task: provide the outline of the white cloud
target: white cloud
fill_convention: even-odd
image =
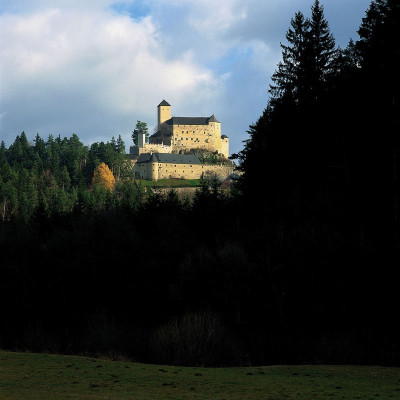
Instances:
[[[75,130],[79,127],[67,119],[73,117],[84,122],[81,126],[96,131],[102,131],[106,137],[101,119],[111,117],[115,122],[119,117],[121,122],[116,124],[115,129],[125,129],[121,123],[125,122],[127,131],[138,119],[154,121],[156,106],[164,97],[172,97],[181,101],[188,96],[204,101],[215,94],[214,88],[218,87],[215,76],[211,71],[195,61],[190,53],[182,53],[170,58],[163,45],[163,40],[150,16],[137,21],[126,16],[104,11],[91,12],[52,8],[43,11],[25,15],[4,14],[0,16],[0,35],[3,39],[0,50],[2,85],[2,95],[0,112],[4,113],[3,124],[10,128],[16,121],[25,122],[26,126],[20,128],[30,130],[45,129],[44,136],[57,124]],[[8,139],[12,140],[20,131],[13,131]],[[87,111],[96,112],[96,115],[84,115]],[[19,109],[14,108],[19,103]]]
[[[44,137],[51,133],[69,136],[74,132],[86,143],[96,140],[109,140],[112,135],[124,133],[126,142],[130,141],[130,132],[138,119],[148,122],[151,129],[156,124],[156,105],[165,97],[172,105],[173,115],[209,115],[213,113],[221,120],[224,132],[230,135],[233,152],[239,151],[249,125],[259,117],[267,101],[268,81],[281,55],[280,42],[285,40],[284,36],[296,11],[300,10],[308,16],[313,0],[218,0],[56,0],[0,0],[0,138],[10,143],[23,129],[33,136],[37,131]],[[333,33],[345,42],[349,36],[353,37],[370,0],[325,0],[325,11]]]
[[[0,3],[1,11],[11,13],[28,14],[32,12],[42,11],[51,8],[55,8],[67,10],[87,10],[91,11],[96,10],[104,10],[117,2],[114,0],[11,0],[13,1],[5,0],[1,0]],[[124,0],[123,3],[132,3],[136,0]]]
[[[198,0],[191,6],[188,18],[188,21],[190,25],[204,36],[213,36],[225,32],[239,21],[246,20],[246,13],[242,2],[231,0],[219,0],[217,4],[214,0]],[[204,12],[204,10],[213,10],[210,12]]]

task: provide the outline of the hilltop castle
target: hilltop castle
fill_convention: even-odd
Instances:
[[[227,136],[221,134],[221,124],[214,116],[208,117],[171,117],[171,105],[164,100],[158,105],[158,124],[156,133],[150,136],[148,144],[145,140],[145,133],[139,134],[137,146],[132,146],[130,152],[133,159],[135,175],[139,178],[153,180],[168,178],[189,179],[197,179],[208,173],[214,173],[223,179],[229,176],[233,171],[233,164],[228,160],[229,154],[229,140]],[[220,164],[205,164],[201,162],[195,152],[202,152],[218,154],[221,160]]]
[[[138,146],[132,147],[131,154],[138,156],[143,153],[153,152],[162,153],[178,153],[183,154],[188,153],[194,150],[201,150],[220,154],[227,158],[229,157],[229,140],[227,136],[221,134],[221,123],[216,119],[214,115],[210,117],[171,117],[171,105],[164,100],[158,106],[158,130],[149,139],[149,143],[145,143],[144,138],[139,135]]]

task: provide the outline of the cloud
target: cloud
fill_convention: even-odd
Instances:
[[[114,0],[40,0],[15,0],[9,1],[5,0],[0,3],[1,8],[0,12],[6,13],[29,14],[33,12],[40,12],[51,7],[54,8],[66,10],[87,10],[91,11],[96,10],[103,10],[111,6],[117,2]],[[128,4],[132,3],[136,0],[124,0],[123,3]]]
[[[47,132],[39,132],[45,135],[59,123],[59,129],[63,129],[63,134],[69,135],[68,129],[80,128],[71,119],[86,121],[81,126],[99,132],[108,139],[116,132],[104,132],[102,118],[112,119],[116,124],[114,129],[123,129],[123,123],[127,124],[125,130],[130,129],[136,120],[155,115],[156,105],[167,95],[181,100],[187,95],[196,95],[197,101],[206,102],[209,97],[214,95],[218,84],[212,71],[195,62],[189,52],[170,57],[163,45],[163,39],[150,16],[135,21],[127,16],[115,14],[110,11],[94,11],[52,8],[26,15],[14,14],[4,14],[0,16],[0,34],[3,40],[0,51],[2,84],[1,112],[3,129],[16,125],[21,129],[34,130],[43,129]],[[0,138],[12,140],[20,131],[8,133],[13,137]],[[39,123],[39,113],[43,120]]]
[[[24,129],[32,137],[37,131],[44,137],[51,133],[68,136],[75,132],[86,144],[98,140],[107,140],[120,132],[128,144],[136,120],[146,121],[152,129],[156,124],[156,106],[164,98],[171,103],[173,115],[202,116],[214,114],[222,123],[223,131],[230,136],[232,152],[239,151],[249,125],[257,120],[267,103],[269,79],[281,57],[280,42],[285,42],[285,34],[296,11],[309,15],[313,0],[219,0],[84,0],[0,0],[0,73],[0,139],[9,143]],[[338,44],[345,46],[350,37],[356,38],[356,31],[371,0],[325,0],[325,13]]]

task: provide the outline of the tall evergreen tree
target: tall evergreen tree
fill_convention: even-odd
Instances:
[[[274,185],[269,192],[272,197],[279,193],[278,197],[290,195],[299,198],[317,193],[322,182],[321,174],[327,161],[326,152],[331,146],[331,138],[328,134],[329,129],[320,130],[332,117],[330,109],[322,103],[321,98],[327,94],[332,73],[337,63],[335,43],[319,1],[313,3],[311,19],[305,18],[301,12],[296,13],[286,34],[287,44],[282,44],[282,59],[273,75],[269,92],[271,96],[266,109],[256,124],[250,127],[250,137],[239,157],[245,173],[242,181],[249,190],[256,182],[245,184],[246,179],[255,179],[267,179],[269,184]]]
[[[400,101],[400,42],[398,38],[400,34],[400,8],[397,0],[376,0],[371,3],[358,31],[360,38],[356,43],[356,49],[358,53],[360,68],[355,76],[357,80],[359,93],[355,112],[358,118],[359,125],[363,133],[361,139],[363,158],[359,157],[358,162],[360,170],[359,174],[363,179],[359,195],[368,198],[369,208],[375,210],[371,215],[376,215],[375,223],[370,229],[376,231],[383,228],[378,226],[385,222],[385,231],[394,233],[395,242],[400,243],[399,205],[400,191],[400,184],[398,178],[400,171],[399,163],[400,145],[399,131]]]
[[[282,53],[282,60],[278,65],[277,69],[271,78],[273,83],[270,87],[269,92],[272,96],[271,101],[272,105],[283,99],[289,100],[298,101],[306,88],[306,58],[308,42],[308,34],[310,25],[310,21],[303,16],[302,12],[297,12],[291,21],[291,25],[286,34],[287,45],[281,43]]]
[[[12,180],[4,181],[0,182],[0,210],[1,220],[3,223],[9,221],[16,213],[18,209],[18,196],[17,185]]]
[[[271,79],[273,83],[269,91],[272,96],[272,105],[277,101],[292,100],[298,104],[309,104],[317,101],[326,89],[328,79],[334,72],[337,52],[333,36],[330,32],[328,23],[324,15],[323,6],[316,0],[311,8],[312,12],[311,19],[305,18],[301,12],[297,12],[291,21],[291,25],[286,34],[287,45],[281,43],[282,53],[282,59]]]
[[[335,60],[337,56],[337,51],[335,47],[335,41],[330,31],[328,22],[324,16],[323,7],[318,0],[315,1],[312,7],[312,15],[310,25],[310,51],[312,59],[312,69],[310,74],[311,78],[311,86],[310,90],[313,92],[313,100],[318,102],[318,100],[326,89],[327,80],[334,74],[335,64],[336,66]]]
[[[1,141],[0,148],[0,172],[1,170],[1,169],[4,164],[8,163],[7,156],[7,149],[4,142],[5,141]]]

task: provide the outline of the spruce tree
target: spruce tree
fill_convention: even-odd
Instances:
[[[267,181],[270,188],[268,197],[282,200],[286,197],[287,201],[293,203],[288,197],[292,196],[305,203],[315,201],[325,178],[321,176],[328,162],[327,152],[331,150],[332,134],[329,126],[333,117],[332,112],[326,101],[331,84],[330,81],[337,64],[337,50],[320,2],[316,0],[311,9],[311,19],[306,18],[301,11],[296,13],[286,34],[286,44],[281,44],[282,52],[282,59],[272,77],[269,92],[271,96],[266,109],[256,124],[252,125],[249,130],[250,138],[245,144],[245,149],[238,155],[244,172],[243,187],[251,191],[251,187],[259,180]]]
[[[273,83],[270,87],[269,92],[272,96],[270,101],[272,105],[276,105],[276,102],[286,99],[297,102],[305,89],[306,60],[310,22],[301,12],[297,12],[291,21],[291,25],[286,34],[287,45],[281,43],[282,53],[282,61],[278,63],[278,67],[271,78]]]
[[[369,206],[374,207],[376,222],[370,231],[379,231],[376,227],[386,220],[385,232],[394,232],[393,239],[399,246],[400,238],[400,219],[399,215],[400,205],[400,185],[398,177],[400,172],[399,160],[400,150],[399,126],[400,108],[400,40],[400,7],[397,0],[374,0],[368,9],[358,32],[360,39],[355,43],[359,58],[360,70],[357,77],[360,82],[359,89],[360,93],[357,113],[363,133],[362,141],[365,158],[359,162],[365,180],[360,197],[369,189],[373,195],[368,194],[370,202],[375,202]]]
[[[328,23],[324,15],[323,6],[316,0],[312,8],[312,14],[310,26],[310,44],[312,57],[313,67],[311,74],[315,83],[316,96],[318,96],[322,86],[334,72],[335,58],[337,52],[335,48],[335,41],[332,34],[330,32]]]
[[[2,165],[8,162],[7,159],[7,150],[4,141],[1,141],[0,146],[0,169]]]

